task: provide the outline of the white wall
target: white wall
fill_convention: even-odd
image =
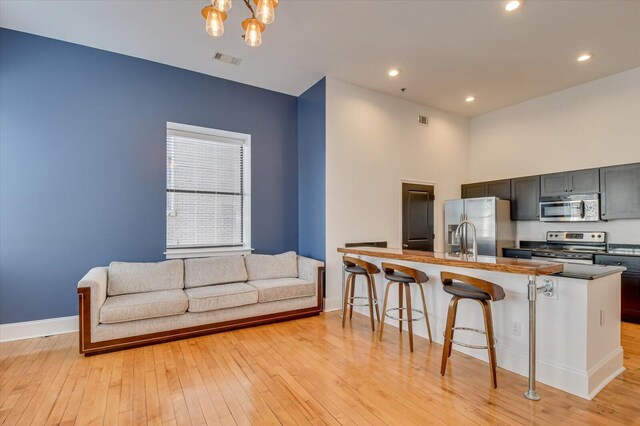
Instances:
[[[390,247],[401,247],[401,181],[404,179],[435,184],[435,250],[443,249],[442,232],[443,201],[460,197],[460,184],[468,180],[468,119],[328,78],[327,82],[326,193],[326,209],[327,309],[339,308],[341,293],[341,257],[335,250],[347,242],[380,240],[388,242]],[[418,114],[430,116],[430,127],[425,127],[417,123]]]
[[[470,122],[469,182],[506,178],[627,163],[640,162],[640,68],[628,71],[587,83],[473,118]],[[554,229],[583,230],[603,230],[609,232],[610,242],[640,244],[640,220],[603,222],[585,225],[575,224],[549,224],[537,222],[518,222],[518,239],[544,239],[544,231]]]

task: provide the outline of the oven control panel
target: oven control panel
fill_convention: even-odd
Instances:
[[[552,242],[561,242],[584,243],[606,243],[606,232],[602,231],[547,231],[546,236],[547,241]]]

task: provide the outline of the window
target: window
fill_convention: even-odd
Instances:
[[[167,258],[207,256],[214,254],[224,254],[231,251],[250,252],[250,135],[167,122],[166,158],[167,165],[166,200],[167,234]]]

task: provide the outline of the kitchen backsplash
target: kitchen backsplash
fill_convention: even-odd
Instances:
[[[558,223],[526,221],[517,221],[517,241],[528,240],[541,241],[545,240],[547,231],[563,230],[572,231],[605,231],[608,235],[608,242],[613,243],[617,243],[640,244],[640,220],[614,220],[605,222],[596,222],[580,223],[570,222]]]

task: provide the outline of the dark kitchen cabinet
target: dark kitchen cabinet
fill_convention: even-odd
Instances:
[[[621,282],[621,320],[640,324],[640,257],[636,256],[602,255],[595,255],[595,264],[619,266],[623,266],[628,269],[622,273]]]
[[[601,196],[601,217],[606,220],[611,219],[625,219],[640,218],[640,163],[626,165],[600,168]]]
[[[462,185],[462,198],[470,198],[485,197],[487,192],[487,185],[485,181],[480,183],[475,183]]]
[[[595,194],[600,192],[600,182],[599,169],[589,169],[587,170],[582,170],[570,172],[568,174],[568,188],[570,193],[585,194]]]
[[[494,196],[506,200],[511,200],[511,180],[509,179],[500,180],[487,182],[487,196],[491,197]]]
[[[462,185],[461,192],[462,190],[462,198],[493,197],[497,197],[506,200],[510,200],[511,196],[511,192],[510,179],[504,179],[502,180],[474,183]]]
[[[571,194],[594,194],[600,192],[600,178],[598,169],[583,170],[543,175],[540,178],[540,193],[541,197],[566,195]]]
[[[511,220],[539,220],[539,214],[540,182],[540,176],[531,176],[519,178],[511,179]]]
[[[540,195],[544,197],[549,196],[565,195],[568,191],[567,177],[568,173],[555,173],[553,174],[542,175],[540,178],[540,183],[541,187],[540,191]]]

